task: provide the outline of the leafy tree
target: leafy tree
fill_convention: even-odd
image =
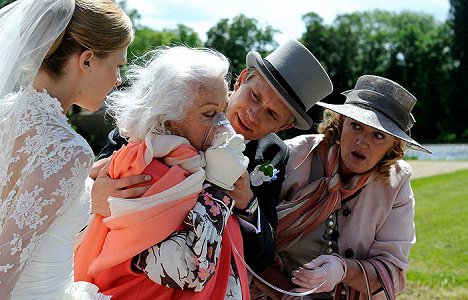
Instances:
[[[450,24],[453,31],[452,55],[454,59],[454,67],[452,71],[452,79],[453,91],[451,96],[453,100],[452,112],[451,116],[452,126],[457,137],[468,141],[468,128],[466,120],[466,115],[468,112],[468,100],[467,98],[468,86],[468,3],[466,0],[450,0],[451,7],[450,14]]]
[[[130,9],[129,10],[128,5],[126,0],[120,0],[122,1],[118,1],[118,5],[122,7],[122,8],[127,14],[130,18],[133,24],[133,25],[136,29],[140,28],[140,26],[139,22],[141,19],[141,14],[135,9]]]
[[[419,99],[414,112],[419,125],[415,127],[416,136],[423,140],[433,140],[444,135],[449,129],[448,121],[452,103],[449,96],[450,76],[449,72],[452,62],[447,45],[450,38],[450,32],[447,25],[436,22],[432,16],[424,14],[405,12],[399,14],[376,10],[368,12],[357,12],[338,16],[330,26],[324,25],[321,18],[313,13],[308,14],[303,17],[306,27],[306,31],[301,38],[303,42],[317,57],[327,69],[334,84],[334,93],[326,101],[334,103],[342,103],[344,99],[338,93],[352,88],[357,78],[364,74],[372,74],[384,76],[399,83],[410,91]],[[310,114],[317,119],[320,110],[316,108]]]
[[[161,46],[186,45],[192,47],[198,47],[202,45],[197,33],[185,25],[179,24],[175,30],[164,29],[163,31],[156,31],[146,27],[142,27],[136,30],[134,42],[130,46],[128,52],[128,60],[132,62],[136,62],[135,60],[142,56],[149,51]]]
[[[167,30],[172,33],[177,37],[171,40],[171,44],[181,44],[192,47],[199,47],[203,46],[203,44],[197,33],[191,28],[187,26],[182,24],[178,24],[176,29],[171,30]]]
[[[173,40],[177,39],[177,35],[175,33],[168,31],[157,31],[144,27],[145,28],[138,29],[135,33],[135,37],[133,42],[130,46],[128,50],[128,57],[129,61],[133,61],[136,58],[141,57],[144,53],[157,47],[163,45],[171,45]]]
[[[0,8],[1,8],[17,0],[0,0]]]
[[[234,17],[231,21],[228,19],[222,19],[213,27],[207,33],[207,39],[205,46],[214,48],[228,57],[231,61],[234,73],[239,74],[245,67],[245,61],[246,55],[249,51],[254,50],[259,52],[263,57],[277,47],[277,43],[273,39],[274,34],[279,32],[268,25],[262,28],[255,19],[246,17],[244,14]]]

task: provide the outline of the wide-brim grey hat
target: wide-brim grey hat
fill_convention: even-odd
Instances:
[[[345,104],[337,105],[318,102],[317,105],[324,107],[345,116],[371,127],[396,137],[406,142],[410,148],[429,153],[433,153],[424,147],[410,137],[410,130],[416,121],[411,112],[417,100],[412,94],[395,82],[385,78],[373,75],[365,75],[358,78],[355,89],[341,93],[346,96]]]
[[[268,83],[279,96],[294,115],[296,120],[293,126],[299,129],[310,129],[313,123],[312,119],[306,113],[313,105],[331,93],[333,89],[332,83],[327,73],[320,63],[305,46],[295,40],[289,40],[263,59],[258,52],[252,51],[248,53],[246,59],[247,67],[253,67],[265,78]]]

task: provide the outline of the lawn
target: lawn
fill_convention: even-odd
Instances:
[[[412,249],[410,255],[410,265],[407,275],[408,281],[407,290],[397,299],[468,299],[468,205],[468,170],[412,180],[412,186],[415,194],[416,204],[415,210],[416,214],[415,219],[417,238],[417,243]]]

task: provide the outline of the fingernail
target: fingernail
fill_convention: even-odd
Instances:
[[[143,178],[147,181],[151,180],[152,177],[149,175],[147,175]]]

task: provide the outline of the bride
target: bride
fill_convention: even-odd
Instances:
[[[19,0],[0,10],[0,238],[0,291],[2,299],[64,299],[66,291],[73,279],[73,244],[76,234],[88,222],[90,205],[87,201],[85,183],[93,162],[93,153],[86,141],[70,127],[65,113],[74,104],[92,111],[98,110],[109,91],[121,83],[119,68],[126,61],[126,50],[133,38],[131,21],[119,6],[110,0]]]

